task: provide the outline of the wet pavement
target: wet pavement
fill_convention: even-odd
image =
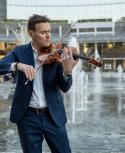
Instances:
[[[85,86],[82,90],[84,94],[84,98],[82,102],[76,96],[75,105],[75,111],[73,115],[72,104],[73,106],[72,100],[65,102],[66,109],[68,118],[67,128],[70,141],[71,147],[74,153],[125,153],[125,78],[125,74],[109,73],[102,73],[98,75],[94,75],[93,73],[87,73],[83,76],[87,78],[83,82]],[[4,98],[4,100],[0,101],[0,152],[17,153],[21,153],[20,149],[21,150],[18,137],[16,128],[13,124],[9,122],[9,113],[12,96],[9,96],[9,98]],[[43,147],[44,153],[49,153],[49,148],[44,141]],[[0,86],[0,92],[2,92],[2,89],[9,89],[10,86],[12,92],[13,86],[9,85],[5,86]],[[72,117],[75,116],[75,119]],[[70,91],[69,94],[70,96]]]

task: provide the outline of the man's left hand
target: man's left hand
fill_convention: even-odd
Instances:
[[[61,55],[63,68],[64,72],[64,74],[67,74],[72,73],[73,68],[74,68],[78,61],[79,60],[74,60],[73,57],[72,48],[69,48],[65,47],[64,50],[63,54]]]

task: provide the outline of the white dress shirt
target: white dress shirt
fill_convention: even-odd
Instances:
[[[47,105],[44,92],[43,85],[43,81],[42,77],[43,73],[42,70],[43,72],[43,68],[41,65],[41,67],[37,72],[34,79],[33,90],[31,100],[29,106],[31,107],[38,108],[42,108],[47,107]],[[38,54],[37,50],[33,48],[33,47],[32,45],[33,53],[34,57],[35,69],[37,69],[39,67],[40,63],[38,60]]]

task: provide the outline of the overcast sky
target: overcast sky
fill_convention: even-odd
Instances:
[[[26,4],[36,5],[40,3],[43,4],[49,4],[47,5],[51,4],[53,5],[58,4],[62,5],[66,4],[64,5],[73,4],[96,4],[111,3],[116,3],[121,2],[125,3],[125,0],[75,0],[77,1],[73,0],[8,0],[8,3],[11,4],[15,4],[15,1],[17,5],[20,4],[24,4],[28,5]]]
[[[8,8],[8,18],[22,18],[27,19],[32,13],[35,14],[37,13],[40,14],[48,15],[50,18],[55,19],[70,19],[68,20],[79,19],[98,18],[113,18],[114,20],[119,18],[125,16],[125,0],[7,0]]]

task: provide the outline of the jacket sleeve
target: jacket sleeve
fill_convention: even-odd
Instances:
[[[5,57],[0,60],[0,75],[10,73],[11,72],[10,68],[12,63],[17,61],[16,56],[16,47],[15,49],[9,52]]]
[[[63,92],[67,92],[70,88],[72,84],[72,75],[66,75],[68,76],[63,75],[63,69],[62,64],[58,64],[57,69],[57,75],[56,73],[57,78],[57,82],[59,87]]]

